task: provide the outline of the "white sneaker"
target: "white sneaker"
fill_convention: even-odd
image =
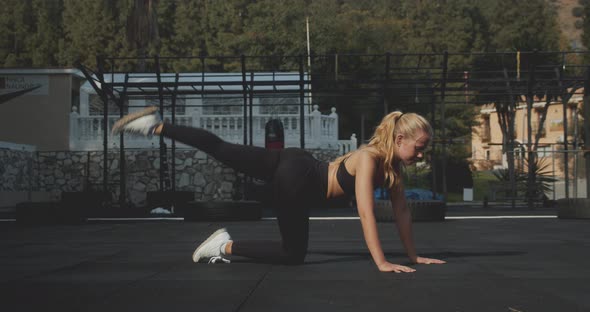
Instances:
[[[193,262],[197,263],[202,259],[218,257],[222,257],[221,249],[222,245],[230,241],[231,237],[225,228],[221,228],[215,232],[200,245],[197,247],[192,256]]]
[[[112,132],[113,135],[117,134],[121,132],[137,135],[142,135],[151,138],[157,126],[163,122],[158,112],[158,108],[156,106],[152,106],[130,114],[120,119],[113,125]]]

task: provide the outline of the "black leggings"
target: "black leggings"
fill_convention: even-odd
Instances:
[[[164,124],[162,131],[162,135],[202,150],[227,166],[247,175],[267,182],[269,204],[276,209],[278,222],[282,241],[234,241],[232,248],[232,254],[257,259],[265,262],[289,264],[302,264],[307,253],[309,222],[309,211],[312,207],[320,205],[325,201],[327,186],[327,163],[318,161],[310,154],[302,149],[292,148],[281,150],[271,150],[258,147],[228,143],[224,141],[212,133],[203,129]]]

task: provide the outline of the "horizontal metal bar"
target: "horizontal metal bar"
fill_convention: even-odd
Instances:
[[[590,51],[577,51],[568,50],[564,51],[504,51],[484,52],[432,52],[428,53],[406,52],[389,52],[381,54],[342,53],[328,54],[313,54],[309,55],[312,59],[319,58],[333,58],[337,55],[339,57],[384,57],[389,54],[392,57],[410,56],[423,57],[442,56],[447,53],[449,57],[456,56],[464,56],[468,55],[477,56],[487,56],[512,55],[516,56],[519,52],[521,56],[534,54],[541,55],[583,55],[590,54]],[[160,60],[176,60],[185,59],[189,60],[200,59],[240,59],[242,55],[238,56],[234,55],[230,56],[226,55],[198,56],[188,55],[190,56],[159,56]],[[278,59],[293,58],[308,57],[307,53],[296,55],[244,55],[245,58],[259,58]],[[106,57],[110,60],[154,60],[150,55],[143,57]]]

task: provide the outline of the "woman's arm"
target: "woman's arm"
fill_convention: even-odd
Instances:
[[[421,257],[417,256],[413,239],[412,220],[411,212],[407,205],[403,184],[400,184],[396,191],[391,192],[390,198],[400,238],[406,250],[408,257],[412,263],[425,264],[443,264],[447,262],[441,260]]]
[[[373,183],[375,172],[377,168],[376,161],[369,153],[361,151],[357,162],[357,166],[355,178],[355,192],[358,212],[359,214],[365,240],[372,257],[375,263],[378,267],[380,271],[395,272],[412,272],[416,270],[405,266],[389,263],[385,258],[381,245],[378,234],[376,219],[374,213],[374,204]]]
[[[416,263],[417,256],[413,240],[412,219],[411,213],[407,205],[403,186],[401,183],[396,189],[390,193],[390,198],[400,238],[409,258],[411,262]]]

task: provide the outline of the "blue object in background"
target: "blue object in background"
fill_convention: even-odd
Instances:
[[[431,190],[421,189],[415,188],[417,189],[411,189],[405,190],[405,193],[406,199],[419,200],[442,200],[442,195],[437,193],[435,197],[436,198],[433,198],[433,194]]]
[[[385,200],[389,199],[389,190],[384,188],[376,188],[374,192],[375,199]]]
[[[414,189],[409,189],[405,190],[406,199],[411,200],[433,200],[433,195],[431,190],[421,189],[416,188]],[[389,199],[389,190],[384,188],[377,188],[374,192],[375,199],[385,200]],[[442,200],[442,195],[437,193],[435,199],[438,200]]]

